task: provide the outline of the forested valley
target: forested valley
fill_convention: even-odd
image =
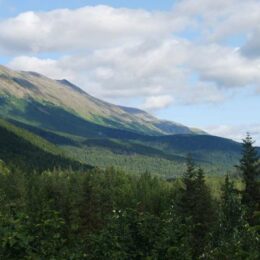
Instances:
[[[259,158],[251,137],[247,136],[243,144],[243,151],[240,162],[236,167],[236,174],[216,179],[207,177],[202,169],[188,156],[185,170],[180,178],[164,179],[146,172],[142,174],[128,174],[112,167],[105,170],[97,168],[89,169],[68,167],[47,169],[34,169],[32,163],[30,169],[21,168],[18,164],[12,165],[11,160],[0,162],[0,259],[163,259],[259,259],[260,243],[259,167]],[[38,156],[35,160],[42,160]],[[220,186],[216,186],[218,181]]]

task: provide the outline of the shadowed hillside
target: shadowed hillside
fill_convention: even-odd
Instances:
[[[28,171],[41,171],[49,169],[58,168],[63,168],[84,169],[89,169],[93,167],[85,165],[65,157],[61,150],[54,145],[48,142],[40,137],[33,134],[22,129],[20,129],[8,123],[3,120],[0,120],[0,159],[4,161],[8,165],[15,166],[21,169]]]

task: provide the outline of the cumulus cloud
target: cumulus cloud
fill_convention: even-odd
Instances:
[[[0,49],[11,52],[25,52],[32,53],[56,51],[60,52],[62,51],[75,50],[95,49],[99,47],[111,47],[131,42],[136,42],[141,41],[145,38],[150,40],[160,38],[176,30],[180,30],[185,24],[185,19],[176,18],[168,13],[150,12],[143,10],[134,10],[123,8],[118,9],[107,6],[97,6],[93,7],[87,6],[76,10],[62,9],[46,12],[30,12],[22,13],[16,17],[5,20],[0,23]]]
[[[62,76],[66,77],[64,70],[63,70],[57,66],[56,67],[57,62],[56,60],[50,59],[40,59],[36,57],[31,56],[20,56],[15,58],[9,63],[9,67],[11,67],[16,70],[33,71],[35,71],[43,74],[52,78],[61,78]]]
[[[144,103],[143,105],[143,109],[147,110],[162,109],[167,107],[173,102],[173,98],[171,96],[167,95],[162,95],[160,96],[153,96],[146,98]]]
[[[231,50],[230,48],[214,44],[212,44],[205,46],[199,46],[196,52],[192,54],[191,62],[194,69],[199,73],[201,80],[212,81],[216,83],[220,87],[243,87],[248,85],[259,84],[260,82],[260,59],[251,60],[241,55],[238,49]]]
[[[260,4],[258,0],[221,0],[217,1],[207,0],[184,0],[178,2],[172,10],[160,12],[103,6],[88,6],[73,10],[67,9],[62,9],[46,12],[27,12],[0,22],[0,53],[7,53],[14,56],[8,66],[20,70],[31,70],[39,72],[53,78],[66,78],[75,83],[91,94],[110,101],[126,98],[138,98],[145,101],[139,106],[151,109],[160,109],[165,101],[165,97],[172,97],[168,103],[188,104],[211,103],[222,102],[228,98],[230,89],[249,88],[255,88],[260,94],[260,60],[257,55],[259,38],[256,26],[260,21]],[[234,36],[242,34],[245,41],[245,46],[229,46],[225,41]],[[53,59],[41,59],[39,54],[54,53],[57,58]],[[196,34],[197,40],[191,41],[189,31]],[[195,73],[197,80],[190,80]]]
[[[109,100],[124,98],[145,97],[153,99],[154,96],[170,96],[179,104],[211,103],[222,102],[225,98],[225,93],[217,88],[216,84],[208,82],[197,82],[190,86],[188,81],[190,70],[178,67],[187,59],[186,42],[178,42],[171,40],[148,47],[141,45],[129,47],[130,46],[98,50],[93,53],[87,54],[83,56],[67,56],[57,60],[46,59],[46,60],[28,56],[23,56],[17,57],[10,62],[9,66],[18,70],[33,70],[53,78],[66,78],[75,83],[89,93],[96,96]],[[150,109],[150,105],[145,101],[141,106]],[[162,107],[158,106],[158,109]]]
[[[89,92],[95,91],[95,94],[101,97],[128,97],[160,94],[164,94],[167,92],[171,92],[182,87],[185,78],[184,71],[176,66],[185,60],[185,52],[182,45],[174,40],[167,40],[163,42],[143,43],[112,48],[98,49],[92,52],[81,55],[74,55],[66,56],[56,60],[45,59],[46,60],[28,56],[20,56],[15,58],[10,62],[9,66],[15,69],[31,70],[35,70],[53,78],[58,78],[65,77],[74,82]]]
[[[200,28],[207,40],[216,41],[220,41],[230,36],[239,35],[243,33],[247,34],[254,30],[255,26],[259,24],[260,20],[260,4],[258,0],[220,0],[216,1],[208,0],[184,0],[179,2],[175,8],[175,12],[182,16],[188,17],[195,23],[197,28]]]
[[[229,125],[225,125],[211,126],[205,127],[204,131],[205,130],[209,133],[218,136],[220,136],[236,140],[236,141],[241,142],[245,137],[247,133],[250,133],[254,140],[257,140],[255,144],[259,146],[260,146],[260,124],[243,124],[241,125],[232,125],[234,126]]]

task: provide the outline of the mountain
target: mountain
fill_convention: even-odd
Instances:
[[[66,80],[53,80],[34,72],[16,72],[0,66],[0,118],[4,119],[5,124],[9,124],[9,135],[3,139],[0,148],[8,146],[9,140],[12,144],[15,133],[10,134],[11,126],[25,132],[15,137],[16,142],[7,153],[12,154],[12,149],[19,162],[23,160],[30,165],[32,160],[36,166],[37,154],[45,152],[42,158],[51,158],[47,156],[54,156],[49,167],[55,165],[67,165],[75,163],[82,165],[91,165],[103,168],[110,166],[114,166],[131,173],[141,173],[146,171],[163,176],[175,176],[183,173],[187,154],[191,154],[196,162],[202,166],[209,174],[223,174],[234,170],[233,165],[237,164],[241,153],[241,144],[228,139],[209,135],[202,131],[171,122],[158,119],[139,109],[113,105],[95,98],[89,95],[79,88]],[[39,140],[40,145],[31,147],[31,140]],[[37,153],[26,152],[37,148]],[[0,153],[0,160],[4,157],[6,153]],[[48,143],[49,150],[42,150]],[[65,160],[64,164],[60,163],[61,158]],[[59,163],[55,163],[58,155]],[[54,154],[50,151],[60,151]],[[24,136],[30,136],[27,140]],[[22,143],[18,142],[20,137]]]
[[[137,109],[118,106],[102,101],[89,95],[79,88],[66,80],[53,80],[34,72],[16,72],[0,65],[0,104],[3,116],[18,117],[27,113],[31,107],[32,102],[35,108],[38,103],[41,110],[45,106],[50,106],[65,110],[80,117],[86,121],[109,127],[128,130],[134,132],[153,135],[170,134],[203,134],[204,132],[199,130],[190,128],[176,123],[164,120],[160,120],[141,110]]]
[[[51,170],[55,168],[72,168],[76,170],[79,169],[90,169],[94,167],[82,164],[65,156],[61,149],[49,142],[36,135],[29,132],[23,129],[17,127],[1,119],[0,122],[0,159],[6,163],[11,168],[15,166],[24,171],[31,171],[32,169],[35,171],[42,171],[50,169]]]

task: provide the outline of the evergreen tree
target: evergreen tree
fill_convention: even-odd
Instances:
[[[257,182],[257,179],[259,175],[259,157],[256,150],[254,146],[253,147],[254,142],[248,133],[246,137],[243,141],[243,148],[242,157],[239,164],[238,168],[242,174],[245,187],[242,193],[242,202],[247,208],[248,212],[248,218],[249,222],[252,222],[253,215],[255,210],[257,210],[258,204],[260,199],[259,186]]]
[[[196,176],[195,183],[194,205],[193,218],[193,245],[194,249],[193,249],[195,257],[200,256],[204,251],[205,246],[207,242],[208,236],[213,222],[213,218],[214,214],[212,203],[213,203],[210,191],[207,186],[205,182],[205,177],[204,173],[202,169],[198,169]]]
[[[179,206],[179,210],[181,211],[182,215],[186,217],[190,217],[194,211],[195,205],[194,194],[195,196],[195,186],[196,172],[196,168],[191,156],[189,155],[188,154],[186,165],[186,170],[182,178],[183,186],[180,191],[180,199],[178,204]]]
[[[191,241],[193,256],[195,258],[199,257],[203,252],[206,242],[209,231],[212,223],[213,217],[213,213],[212,200],[210,192],[205,182],[204,173],[202,169],[196,169],[196,168],[190,156],[187,161],[187,169],[184,175],[183,179],[183,183],[184,187],[180,191],[180,199],[178,205],[179,211],[183,217],[185,225],[190,225],[191,235]]]
[[[235,189],[234,184],[229,178],[228,174],[225,178],[225,182],[223,186],[222,187],[221,206],[220,221],[221,228],[224,236],[227,236],[231,234],[234,230],[235,228],[240,227],[243,216],[243,212],[242,207],[239,196],[238,195],[238,191]]]

